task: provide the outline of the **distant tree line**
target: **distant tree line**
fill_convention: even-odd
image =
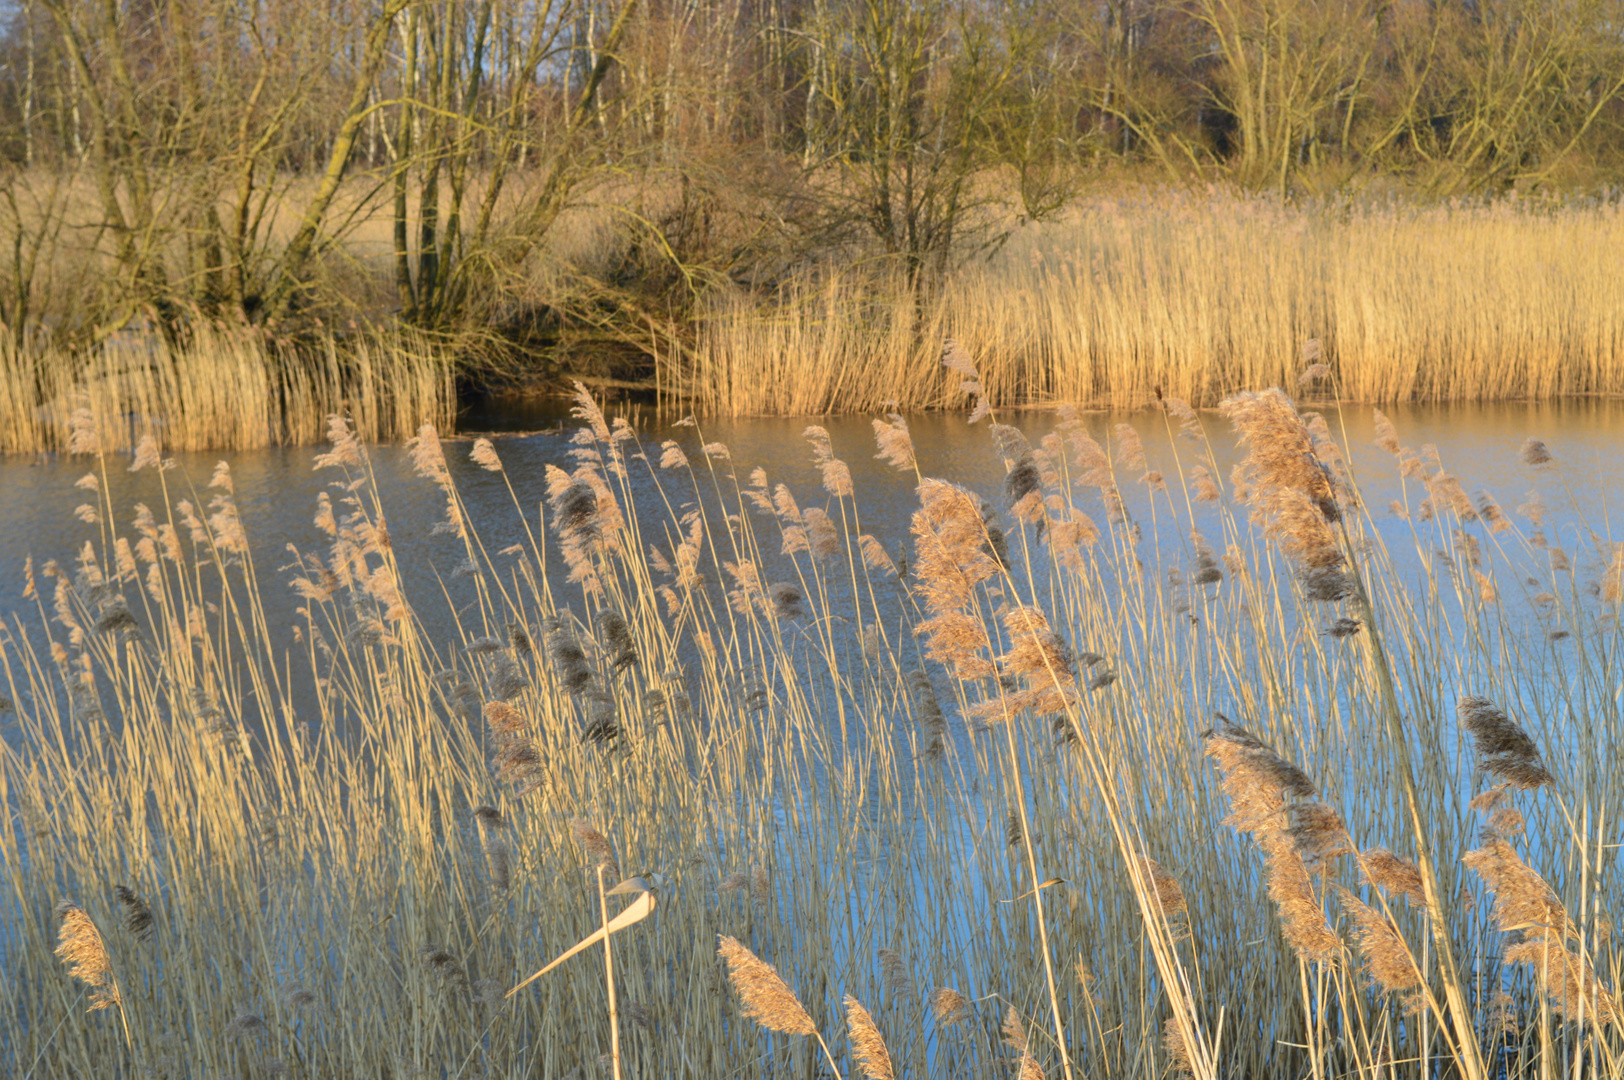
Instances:
[[[104,264],[71,313],[49,316],[58,334],[102,335],[138,316],[177,326],[197,317],[281,323],[330,305],[356,228],[388,219],[393,268],[388,307],[410,324],[450,332],[512,323],[564,210],[586,186],[621,185],[624,244],[594,274],[582,312],[608,323],[656,322],[712,283],[759,288],[819,252],[863,248],[921,288],[958,258],[997,243],[993,204],[1028,218],[1055,213],[1099,167],[1120,163],[1170,177],[1206,176],[1278,192],[1342,187],[1385,175],[1440,195],[1607,182],[1624,160],[1624,0],[702,0],[5,0],[0,28],[0,320],[16,335],[39,320],[67,280],[62,252],[94,253]]]

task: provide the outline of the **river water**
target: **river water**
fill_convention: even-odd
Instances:
[[[1404,444],[1418,450],[1429,444],[1469,493],[1488,492],[1510,513],[1534,486],[1543,487],[1553,541],[1582,517],[1592,528],[1609,531],[1611,501],[1624,479],[1624,401],[1596,400],[1529,405],[1395,406],[1386,410]],[[878,536],[895,555],[906,551],[915,479],[876,461],[869,418],[719,419],[681,428],[634,413],[645,449],[657,460],[661,441],[675,438],[698,463],[701,443],[725,443],[740,483],[758,465],[807,505],[825,499],[804,429],[814,421],[828,429],[835,453],[850,465],[864,530]],[[313,522],[317,497],[332,479],[312,468],[322,446],[241,452],[177,454],[177,468],[163,478],[175,498],[195,487],[197,506],[208,504],[208,481],[219,460],[230,464],[236,503],[264,582],[290,561],[289,550],[317,551],[327,540]],[[464,435],[447,441],[446,455],[473,522],[492,552],[524,536],[502,479],[467,461],[468,440],[475,432],[491,436],[519,501],[535,525],[545,496],[545,466],[570,467],[568,435],[576,425],[559,402],[467,414]],[[0,618],[30,620],[21,596],[26,559],[55,559],[67,567],[97,530],[75,518],[75,508],[91,499],[76,483],[92,468],[83,458],[0,458]],[[374,447],[371,461],[407,586],[431,623],[439,576],[450,577],[462,555],[430,531],[443,512],[443,498],[432,485],[414,475],[403,447]],[[908,417],[921,473],[961,483],[1000,505],[1004,471],[992,450],[985,424],[973,427],[957,414],[923,414]],[[1404,537],[1408,524],[1384,509],[1405,491],[1392,457],[1375,447],[1371,408],[1325,409],[1333,431],[1346,437],[1354,473],[1384,538]],[[1200,461],[1187,441],[1173,438],[1162,413],[1084,413],[1089,429],[1101,443],[1120,453],[1119,424],[1131,425],[1141,438],[1149,468],[1161,472],[1176,492],[1179,474]],[[107,494],[126,520],[137,502],[159,508],[164,502],[159,476],[151,469],[130,475],[122,458],[106,462]],[[1204,417],[1222,476],[1239,456],[1233,439],[1216,414]],[[1053,412],[1023,411],[998,417],[1024,430],[1035,444],[1057,421]],[[1544,440],[1558,461],[1537,475],[1518,456],[1528,437]],[[272,613],[290,616],[297,602],[291,591],[267,589]],[[1148,501],[1119,465],[1125,500]],[[1104,523],[1103,508],[1086,506]],[[1406,544],[1393,547],[1402,564]]]

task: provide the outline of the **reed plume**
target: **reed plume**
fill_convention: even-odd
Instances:
[[[1526,438],[1519,453],[1520,458],[1524,464],[1534,467],[1545,465],[1554,460],[1545,443],[1538,439],[1531,436]]]
[[[69,976],[86,984],[89,990],[89,1012],[116,1007],[122,1012],[122,997],[112,971],[110,959],[101,934],[95,924],[83,909],[69,901],[63,900],[56,905],[55,914],[59,921],[58,938],[55,954],[66,967]]]
[[[611,844],[605,836],[585,818],[576,817],[571,819],[569,825],[572,836],[591,858],[593,867],[602,867],[610,878],[616,879],[620,878],[620,870]]]
[[[1349,587],[1340,568],[1345,561],[1330,526],[1343,518],[1331,473],[1318,456],[1310,428],[1281,391],[1273,389],[1257,393],[1242,393],[1223,400],[1219,408],[1237,429],[1249,455],[1237,468],[1237,489],[1249,489],[1254,521],[1297,564],[1311,600],[1337,600],[1348,594]]]
[[[1169,1020],[1162,1023],[1163,1047],[1168,1057],[1170,1067],[1175,1076],[1191,1077],[1195,1075],[1194,1065],[1188,1047],[1180,1030],[1176,1023]]]
[[[863,1075],[868,1080],[895,1080],[895,1074],[885,1042],[871,1014],[849,993],[844,999],[854,1056]]]
[[[1503,711],[1486,698],[1468,695],[1460,700],[1457,711],[1461,724],[1473,739],[1480,771],[1505,783],[1526,790],[1553,783],[1553,779],[1535,745],[1526,732]]]
[[[928,1004],[938,1025],[945,1028],[954,1026],[969,1019],[971,1014],[969,1001],[957,991],[948,987],[938,987],[929,995]]]
[[[1494,896],[1493,916],[1495,927],[1511,935],[1503,956],[1507,963],[1528,965],[1538,979],[1555,1011],[1572,1020],[1586,1019],[1598,1027],[1620,1024],[1621,1015],[1617,999],[1606,989],[1587,957],[1567,948],[1567,938],[1579,936],[1579,928],[1573,923],[1558,896],[1542,876],[1525,864],[1510,843],[1491,829],[1486,830],[1481,847],[1464,855],[1463,862],[1481,877]]]
[[[1367,881],[1382,888],[1391,895],[1404,895],[1414,906],[1425,907],[1425,897],[1421,874],[1415,864],[1382,847],[1361,852],[1358,861],[1362,874]]]
[[[115,896],[123,912],[123,923],[127,931],[134,937],[142,941],[150,941],[154,932],[154,918],[150,908],[142,897],[129,887],[121,884],[115,887]]]
[[[763,961],[733,937],[724,935],[720,939],[718,954],[727,964],[731,981],[743,1004],[742,1014],[768,1030],[793,1035],[817,1035],[816,1027],[808,1013],[772,965]]]
[[[875,457],[901,472],[916,471],[917,465],[913,443],[905,417],[890,412],[884,420],[878,419],[871,420],[878,451]]]
[[[1365,904],[1349,891],[1338,887],[1337,891],[1344,907],[1355,919],[1354,939],[1365,962],[1365,968],[1373,983],[1383,991],[1399,996],[1408,1012],[1420,1008],[1423,1002],[1420,971],[1409,948],[1389,917]]]
[[[815,464],[819,469],[824,489],[835,498],[850,498],[853,494],[852,480],[849,467],[833,453],[831,441],[827,429],[813,424],[804,430],[803,435],[812,446]]]
[[[1177,879],[1156,861],[1147,855],[1140,855],[1138,858],[1142,872],[1152,887],[1159,908],[1165,917],[1170,919],[1175,916],[1187,913],[1187,902],[1184,892]]]
[[[495,472],[502,472],[504,467],[492,443],[488,438],[480,437],[475,440],[469,454],[470,460],[485,470]]]
[[[1312,884],[1308,859],[1315,861],[1348,848],[1340,818],[1321,809],[1299,811],[1301,834],[1310,847],[1302,849],[1292,831],[1291,811],[1306,803],[1290,803],[1288,799],[1313,800],[1318,792],[1306,774],[1238,726],[1220,717],[1221,727],[1206,734],[1206,753],[1218,762],[1223,775],[1222,787],[1232,807],[1224,822],[1239,831],[1251,832],[1265,856],[1267,891],[1276,906],[1288,944],[1306,960],[1330,960],[1341,953],[1341,942],[1329,925]]]
[[[887,992],[894,997],[913,993],[913,980],[899,950],[891,948],[881,948],[876,952],[881,965],[881,972],[883,984]]]

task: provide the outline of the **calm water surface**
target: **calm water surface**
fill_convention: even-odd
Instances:
[[[1489,492],[1510,512],[1535,485],[1544,492],[1553,542],[1583,519],[1605,532],[1624,471],[1624,401],[1586,401],[1536,405],[1412,406],[1387,409],[1404,444],[1418,450],[1430,443],[1470,493]],[[879,536],[895,555],[906,552],[913,479],[877,461],[868,417],[722,420],[685,428],[651,421],[639,424],[653,469],[662,439],[676,439],[699,466],[701,442],[722,442],[731,450],[731,467],[741,483],[760,465],[774,484],[786,483],[804,506],[826,500],[803,431],[809,422],[821,422],[852,469],[863,530]],[[312,522],[317,496],[333,478],[312,468],[321,447],[177,455],[179,468],[166,475],[172,495],[207,504],[209,478],[218,460],[231,465],[238,508],[263,582],[290,578],[291,548],[310,553],[324,548],[326,539]],[[91,499],[74,485],[91,467],[84,459],[0,457],[0,614],[9,622],[32,617],[21,596],[26,558],[55,559],[68,566],[96,530],[74,518],[75,507]],[[402,447],[373,447],[371,459],[408,589],[431,625],[442,580],[450,579],[462,557],[458,546],[429,532],[442,513],[443,499],[433,486],[414,475]],[[559,404],[468,416],[466,427],[492,435],[518,498],[535,525],[545,493],[544,466],[570,467],[567,434],[576,426]],[[968,485],[1001,506],[1003,471],[985,428],[952,413],[909,417],[921,472]],[[1391,456],[1373,447],[1373,420],[1369,407],[1326,410],[1334,431],[1345,426],[1353,467],[1368,505],[1403,567],[1410,527],[1384,508],[1405,494]],[[468,440],[447,440],[446,453],[474,524],[489,551],[525,538],[503,479],[467,462]],[[1204,459],[1194,442],[1170,437],[1160,412],[1086,414],[1095,437],[1115,451],[1114,427],[1127,422],[1140,434],[1150,467],[1164,474],[1180,506],[1177,477]],[[125,532],[136,502],[162,507],[164,494],[152,469],[130,475],[124,456],[108,459],[107,485]],[[1223,476],[1238,457],[1233,438],[1216,414],[1206,414],[1213,449]],[[1536,472],[1520,462],[1517,452],[1527,436],[1545,440],[1560,466]],[[1143,526],[1156,527],[1147,491],[1119,467],[1124,497]],[[1036,442],[1058,420],[1053,413],[1032,411],[1003,415]],[[293,616],[294,596],[268,588],[271,615]],[[1083,506],[1103,525],[1104,507],[1089,504]],[[1411,480],[1411,503],[1424,495]]]

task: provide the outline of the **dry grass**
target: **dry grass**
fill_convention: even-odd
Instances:
[[[330,336],[315,349],[283,347],[259,331],[200,330],[185,348],[170,347],[158,335],[131,331],[87,353],[21,347],[0,339],[0,453],[59,452],[70,446],[74,414],[88,409],[89,427],[106,452],[129,449],[150,435],[172,450],[241,449],[313,443],[322,437],[328,416],[339,411],[352,418],[356,431],[369,440],[404,440],[425,420],[449,429],[456,410],[453,364],[447,351],[402,331],[357,332],[341,342]]]
[[[585,406],[571,464],[534,477],[502,467],[500,442],[464,466],[425,428],[411,447],[426,493],[444,501],[445,612],[409,604],[365,446],[335,424],[317,551],[260,553],[239,533],[228,474],[215,476],[208,513],[177,497],[144,513],[97,497],[78,564],[37,564],[0,649],[3,892],[0,1069],[10,1075],[579,1076],[605,1073],[614,1007],[624,1076],[820,1076],[826,1062],[845,1076],[1427,1076],[1453,1074],[1624,1076],[1615,1002],[1623,960],[1613,939],[1624,690],[1616,609],[1595,584],[1613,558],[1610,537],[1568,529],[1563,551],[1530,521],[1462,514],[1435,464],[1383,529],[1427,558],[1402,574],[1342,470],[1255,472],[1260,502],[1187,497],[1178,475],[1224,476],[1205,439],[1227,437],[1213,417],[1168,411],[1177,474],[1113,473],[1138,440],[1063,418],[1048,437],[996,428],[987,441],[1011,476],[1004,509],[927,480],[903,578],[874,558],[844,460],[875,451],[809,434],[826,488],[781,489],[695,430],[663,449]],[[1278,514],[1300,510],[1290,490],[1336,500],[1335,549],[1371,599],[1313,600],[1289,560],[1330,559],[1320,546],[1280,547]],[[659,896],[652,915],[614,935],[612,973],[578,956],[508,998],[507,990],[627,908],[598,884],[614,868],[646,878]],[[1381,716],[1381,665],[1393,676],[1432,862],[1423,866]],[[64,897],[96,929],[104,959],[67,971],[55,952]],[[513,494],[514,520],[471,519],[460,493],[473,483]],[[1460,961],[1454,986],[1430,944],[1428,906],[1444,921]],[[265,597],[292,586],[305,605],[292,626],[271,623]],[[1561,496],[1561,441],[1530,479]],[[86,1013],[93,988],[115,988],[128,1039],[109,1009]],[[1272,421],[1290,435],[1291,403],[1265,395]],[[1502,774],[1530,786],[1472,798]],[[1315,455],[1333,449],[1306,423]],[[921,650],[958,657],[949,672]]]
[[[704,323],[696,352],[682,370],[664,376],[668,390],[695,397],[706,409],[738,415],[879,411],[891,400],[910,408],[957,406],[962,399],[937,367],[942,340],[957,339],[979,366],[994,403],[1071,402],[1137,407],[1153,400],[1154,388],[1201,406],[1244,388],[1293,384],[1304,364],[1323,357],[1346,398],[1365,402],[1510,399],[1624,393],[1624,280],[1615,254],[1624,244],[1624,205],[1608,204],[1287,205],[1221,194],[1163,194],[1083,205],[1058,224],[1026,225],[992,261],[963,269],[921,311],[904,298],[898,283],[860,267],[825,270],[787,283],[781,304],[719,303]]]

